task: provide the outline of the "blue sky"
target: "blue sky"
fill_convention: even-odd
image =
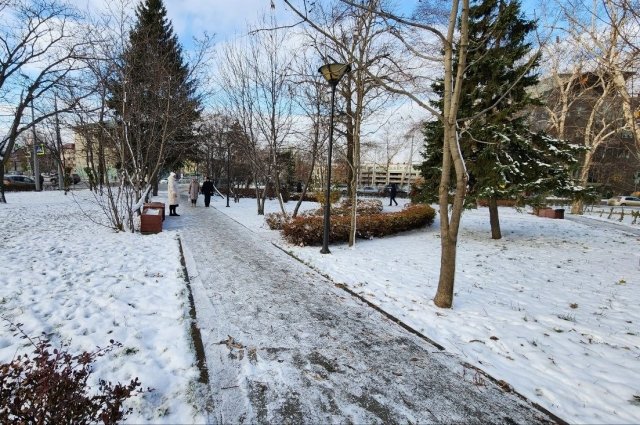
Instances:
[[[271,0],[235,0],[231,1],[221,0],[164,0],[169,17],[172,21],[175,30],[184,44],[188,43],[191,38],[205,32],[216,34],[216,40],[220,42],[238,35],[244,34],[248,23],[256,22],[261,14],[276,13],[279,22],[286,23],[294,22],[296,18],[281,0],[274,0],[275,10],[271,9]],[[396,0],[403,10],[411,10],[419,2],[416,0]]]
[[[261,14],[276,13],[279,21],[284,23],[296,21],[293,13],[289,11],[282,0],[274,0],[275,10],[271,9],[271,0],[164,0],[168,15],[172,22],[175,30],[183,44],[188,44],[193,36],[198,36],[206,31],[210,34],[216,34],[216,41],[220,42],[245,33],[247,24],[255,22]],[[410,13],[420,1],[416,0],[395,0],[399,9],[404,13]],[[533,12],[540,7],[541,2],[537,0],[522,0],[523,10],[529,16],[533,16]],[[131,2],[133,8],[137,2]]]
[[[193,37],[198,37],[204,33],[215,34],[215,42],[221,42],[242,35],[246,32],[247,24],[257,22],[259,15],[275,13],[279,22],[288,23],[295,21],[295,16],[287,8],[282,0],[164,0],[164,2],[175,31],[184,47],[188,49]],[[132,13],[140,0],[69,0],[83,10],[97,10],[109,7],[115,10],[122,4]],[[403,13],[411,13],[420,0],[392,0]],[[536,0],[523,0],[523,7],[529,15],[540,3]],[[275,10],[271,9],[271,1],[276,5]],[[296,0],[295,4],[302,4],[302,0]]]

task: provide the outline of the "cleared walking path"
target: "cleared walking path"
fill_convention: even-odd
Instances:
[[[512,393],[506,392],[474,369],[465,366],[455,357],[438,349],[337,288],[329,281],[212,207],[200,206],[195,208],[181,206],[178,210],[182,217],[167,217],[165,227],[179,230],[183,244],[207,360],[211,397],[198,399],[210,413],[208,423],[454,423],[546,423],[552,420]]]

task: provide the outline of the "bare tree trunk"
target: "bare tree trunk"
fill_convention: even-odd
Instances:
[[[439,200],[441,223],[441,267],[438,286],[434,302],[436,306],[443,308],[451,308],[453,302],[458,232],[466,194],[468,176],[460,149],[457,130],[457,116],[461,94],[462,81],[466,62],[466,50],[468,46],[469,0],[458,0],[453,2],[449,19],[444,55],[444,102],[442,119],[444,131],[442,172],[439,190]],[[460,17],[460,36],[458,54],[458,62],[454,81],[453,45],[458,17],[458,9],[461,5],[462,13]],[[448,200],[452,165],[455,171],[456,179],[456,185],[451,217],[448,213]]]
[[[582,167],[578,181],[581,186],[586,187],[588,183],[589,171],[592,165],[593,159],[593,150],[588,150],[590,151],[585,152],[585,156],[582,163]],[[579,215],[583,214],[584,206],[583,200],[579,199],[575,199],[572,203],[571,210],[571,214]]]
[[[450,308],[453,303],[453,297],[456,265],[457,245],[457,237],[448,233],[441,238],[441,262],[438,289],[434,298],[434,304],[439,307],[444,308]]]
[[[303,189],[297,202],[293,212],[292,217],[296,217],[299,211],[302,202],[305,197],[308,190],[310,184],[312,180],[318,155],[319,148],[320,142],[320,134],[319,127],[316,123],[314,130],[314,136],[312,148],[312,155],[310,167],[309,171],[304,182]]]
[[[355,171],[354,156],[354,129],[351,102],[351,98],[350,95],[346,102],[347,115],[346,122],[346,133],[345,137],[347,143],[346,148],[348,168],[347,171],[347,181],[349,182],[347,190],[347,195],[350,199],[354,197],[352,191],[357,185],[357,180],[355,184],[351,184],[358,178]]]
[[[264,215],[265,213],[265,205],[266,201],[268,184],[266,184],[264,189],[263,189],[261,197],[258,200],[258,215]]]
[[[490,220],[492,239],[501,239],[501,233],[497,200],[494,196],[490,196],[488,202],[489,200],[489,208]]]
[[[311,180],[313,171],[315,164],[315,158],[312,159],[311,167],[311,171],[308,175],[304,183],[302,193],[301,191],[300,196],[294,208],[292,215],[293,218],[297,217],[298,212],[302,202],[308,190],[308,187]]]
[[[352,179],[349,186],[351,190],[351,214],[349,238],[348,246],[352,248],[355,244],[357,229],[357,187],[358,171],[360,168],[360,152],[359,133],[354,141],[353,148],[353,167],[349,168],[353,170]],[[355,128],[359,128],[358,124]]]
[[[4,180],[5,169],[4,162],[0,160],[0,203],[6,203],[5,193]]]

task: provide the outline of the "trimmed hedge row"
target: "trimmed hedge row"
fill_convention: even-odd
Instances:
[[[357,200],[357,209],[356,213],[359,215],[366,215],[383,213],[383,205],[381,201],[376,199]],[[282,230],[284,224],[292,219],[289,215],[278,212],[265,214],[265,221],[271,230]],[[330,212],[332,216],[337,215],[347,215],[351,214],[351,203],[349,199],[342,201],[339,205],[332,207]],[[323,216],[324,212],[324,207],[314,210],[310,210],[300,214],[304,216]]]
[[[256,198],[256,188],[236,188],[231,191],[237,193],[240,198]],[[275,198],[276,192],[274,188],[271,185],[267,190],[267,198],[271,199]],[[283,197],[283,201],[287,202],[289,198],[289,194],[285,191],[280,191]],[[225,197],[227,192],[227,187],[221,187],[217,189],[222,193]],[[259,192],[262,193],[262,190]]]
[[[318,200],[315,192],[306,192],[302,200],[302,201],[313,202],[318,202]],[[290,195],[290,199],[294,201],[298,200],[302,194],[303,193],[291,193]]]
[[[358,216],[358,223],[355,237],[369,239],[376,237],[381,237],[403,231],[419,228],[433,223],[436,213],[434,209],[424,204],[410,204],[401,211],[393,213],[382,213]],[[288,242],[301,246],[318,245],[322,244],[323,230],[323,216],[302,216],[282,222],[282,234]],[[350,217],[346,215],[336,215],[331,217],[331,227],[329,233],[329,242],[347,242],[349,237]]]

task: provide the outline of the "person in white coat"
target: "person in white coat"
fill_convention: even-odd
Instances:
[[[169,176],[167,181],[168,187],[168,200],[169,206],[170,216],[179,216],[176,211],[179,204],[179,192],[176,179],[176,174],[172,171]]]
[[[191,202],[192,207],[195,207],[198,197],[200,191],[200,187],[198,182],[196,178],[192,178],[189,188],[189,195]]]

